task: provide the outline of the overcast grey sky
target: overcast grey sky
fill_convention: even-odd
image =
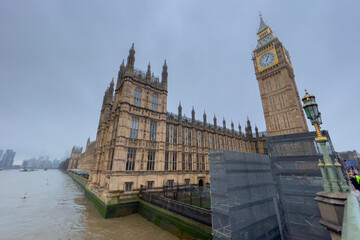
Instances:
[[[179,101],[183,107],[183,113],[190,117],[192,105],[196,112],[196,118],[201,119],[204,109],[211,121],[215,112],[219,123],[224,116],[229,128],[231,120],[244,126],[248,115],[252,124],[259,126],[260,132],[266,129],[258,86],[251,59],[251,52],[257,41],[256,33],[259,25],[259,10],[263,13],[263,18],[290,52],[300,96],[304,95],[304,88],[316,95],[324,123],[322,127],[330,132],[336,151],[360,150],[359,126],[360,83],[357,71],[360,65],[358,42],[360,38],[358,11],[360,7],[358,1],[211,1],[207,0],[177,1],[69,1],[34,0],[30,1],[2,0],[0,4],[0,149],[12,149],[16,151],[15,163],[20,164],[23,159],[41,155],[48,155],[52,158],[60,158],[75,145],[84,146],[88,137],[95,138],[104,91],[112,78],[116,76],[122,59],[126,60],[131,43],[135,43],[136,57],[135,66],[145,71],[149,60],[155,75],[161,76],[162,61],[167,60],[169,74],[168,99],[168,111],[176,113]]]

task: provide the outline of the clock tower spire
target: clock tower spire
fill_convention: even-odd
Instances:
[[[253,62],[256,76],[259,86],[268,136],[282,135],[295,133],[308,132],[308,128],[301,104],[300,99],[295,80],[294,72],[289,53],[284,46],[275,35],[270,28],[264,21],[260,12],[260,23],[257,35],[257,45],[253,51]]]

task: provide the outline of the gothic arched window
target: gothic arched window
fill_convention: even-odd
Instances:
[[[141,106],[141,100],[142,92],[140,88],[136,88],[134,94],[134,105],[137,106]]]
[[[138,136],[139,120],[137,119],[132,119],[131,121],[130,134],[130,138],[132,138],[137,139],[138,137]]]
[[[126,170],[128,171],[130,171],[128,170],[133,171],[135,167],[135,163],[136,151],[135,149],[129,149],[127,155]]]
[[[155,94],[153,94],[152,97],[152,105],[151,109],[155,111],[159,110],[158,109],[158,96]]]

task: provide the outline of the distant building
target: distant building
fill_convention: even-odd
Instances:
[[[360,165],[360,154],[355,150],[353,151],[339,152],[340,157],[347,161],[348,166],[353,166],[357,168],[358,169],[360,169],[359,167]],[[355,165],[357,166],[354,166]]]
[[[60,164],[60,160],[54,159],[52,163],[52,168],[58,168]]]
[[[70,161],[68,166],[68,170],[73,169],[78,169],[80,168],[79,164],[79,160],[82,154],[82,147],[74,146],[73,146],[72,151],[70,157]]]
[[[6,149],[5,155],[4,153],[0,162],[0,167],[11,167],[13,164],[14,159],[16,152],[15,152],[12,150],[8,149],[7,151]]]
[[[42,156],[38,158],[32,157],[34,158],[28,159],[23,161],[22,166],[26,168],[58,168],[60,161],[58,160],[54,160],[53,162],[49,160],[49,156],[43,157],[45,156]]]
[[[4,150],[0,150],[0,161],[2,159],[3,151]]]

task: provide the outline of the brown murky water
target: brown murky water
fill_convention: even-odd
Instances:
[[[91,203],[85,198],[82,190],[73,181],[69,176],[57,170],[41,170],[30,172],[20,172],[17,170],[4,170],[0,172],[0,239],[4,239],[8,240],[13,239],[35,239],[39,240],[46,239],[115,239],[138,240],[142,239],[151,240],[166,240],[177,239],[176,237],[153,224],[138,214],[134,214],[123,218],[103,219]],[[25,192],[27,192],[27,198],[23,199]]]

